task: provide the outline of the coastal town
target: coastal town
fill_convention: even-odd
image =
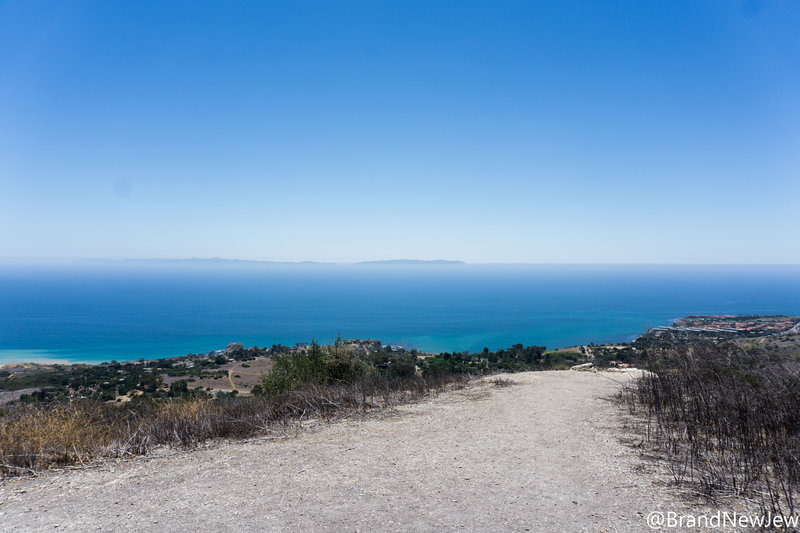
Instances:
[[[800,317],[796,316],[776,315],[689,315],[689,316],[675,320],[673,325],[653,328],[651,332],[671,332],[694,333],[729,336],[730,337],[753,337],[794,333],[800,332]]]

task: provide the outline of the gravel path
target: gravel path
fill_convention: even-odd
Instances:
[[[0,530],[7,531],[396,531],[648,531],[644,518],[653,510],[690,512],[652,472],[646,472],[636,452],[619,441],[624,434],[622,410],[607,400],[629,376],[622,374],[563,372],[538,372],[505,376],[516,384],[502,388],[486,380],[423,402],[375,415],[324,424],[293,439],[223,443],[191,452],[105,463],[99,467],[65,473],[49,473],[36,478],[9,480],[0,485]]]

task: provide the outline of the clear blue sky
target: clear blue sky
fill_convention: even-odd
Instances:
[[[800,1],[455,2],[79,2],[0,1],[0,258],[9,261],[82,258],[220,257],[277,260],[454,259],[476,262],[800,263]]]

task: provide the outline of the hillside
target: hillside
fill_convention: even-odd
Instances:
[[[511,385],[489,377],[429,400],[369,416],[311,425],[296,438],[264,438],[243,442],[225,442],[192,452],[173,452],[106,463],[68,473],[49,472],[35,478],[12,478],[0,485],[0,511],[5,530],[36,531],[58,527],[59,531],[107,530],[364,531],[577,531],[638,532],[646,529],[645,518],[651,510],[686,511],[686,506],[655,471],[644,467],[636,450],[623,442],[631,436],[622,409],[608,400],[631,375],[624,374],[562,372],[531,372],[508,375]]]

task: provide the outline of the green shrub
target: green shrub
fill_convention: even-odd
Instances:
[[[312,385],[325,385],[339,383],[350,383],[364,376],[373,370],[372,365],[352,354],[340,336],[334,344],[322,347],[315,341],[304,351],[280,355],[276,358],[274,367],[270,373],[264,376],[260,387],[254,389],[255,393],[262,394],[272,397]]]

